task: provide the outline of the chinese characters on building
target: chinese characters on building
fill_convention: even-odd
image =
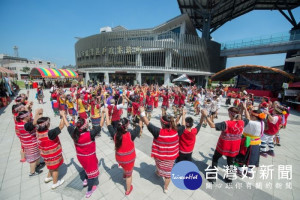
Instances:
[[[112,47],[94,48],[89,49],[79,52],[77,52],[76,55],[77,59],[88,57],[99,56],[111,55],[128,54],[138,54],[142,52],[142,50],[141,46],[115,46],[117,47]]]

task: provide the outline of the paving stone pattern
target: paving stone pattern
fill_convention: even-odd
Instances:
[[[275,157],[260,158],[260,168],[256,169],[255,177],[251,180],[247,178],[243,179],[239,178],[233,182],[232,187],[228,187],[223,181],[223,175],[222,171],[227,161],[222,157],[219,161],[219,179],[216,184],[211,186],[205,179],[205,170],[211,163],[211,159],[220,133],[208,127],[202,128],[197,136],[197,139],[193,154],[194,163],[198,166],[203,180],[201,188],[195,191],[178,189],[171,182],[168,194],[164,194],[162,189],[163,185],[163,180],[154,174],[155,166],[155,162],[150,156],[151,148],[153,137],[145,126],[142,137],[136,139],[135,143],[137,156],[133,174],[133,182],[134,190],[127,198],[124,193],[125,189],[125,182],[122,178],[122,169],[118,167],[117,163],[115,160],[114,145],[108,134],[106,126],[103,127],[102,136],[96,139],[97,152],[97,156],[99,160],[99,168],[100,172],[98,188],[90,199],[98,199],[117,200],[122,199],[143,200],[162,200],[166,199],[170,200],[199,199],[220,199],[224,200],[231,199],[282,199],[286,200],[291,199],[300,199],[300,142],[299,138],[300,122],[300,113],[293,112],[290,116],[287,128],[281,131],[281,147],[275,147]],[[60,178],[64,179],[65,183],[60,187],[55,190],[51,190],[51,183],[45,184],[44,179],[47,174],[47,168],[43,169],[43,173],[38,176],[32,177],[28,177],[29,167],[29,163],[20,163],[20,142],[15,133],[13,118],[11,112],[12,103],[9,106],[0,110],[0,200],[19,199],[23,200],[28,199],[32,200],[37,199],[47,200],[72,199],[85,199],[86,188],[82,188],[81,175],[82,169],[77,159],[73,142],[65,127],[59,136],[62,144],[63,151],[64,163],[60,168]],[[51,108],[49,89],[45,91],[45,104],[38,104],[35,98],[35,90],[30,90],[30,100],[34,101],[33,109],[44,108],[44,115],[51,118],[51,128],[57,127],[60,121],[59,117],[55,117]],[[278,180],[278,165],[292,165],[292,180]],[[273,179],[263,180],[260,175],[260,171],[263,165],[274,165]],[[222,106],[219,112],[219,119],[214,120],[217,122],[228,120],[227,107]],[[161,113],[161,108],[156,108],[152,116],[151,122],[157,126],[160,126],[159,117]],[[192,116],[197,123],[199,120],[200,116],[193,116],[194,113],[188,105],[188,116]],[[286,190],[287,185],[292,187]]]

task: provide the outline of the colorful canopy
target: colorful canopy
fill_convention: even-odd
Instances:
[[[69,78],[78,78],[78,74],[73,70],[69,69],[60,69],[42,68],[33,68],[30,74],[30,75],[34,77],[51,78],[58,78],[62,77]]]

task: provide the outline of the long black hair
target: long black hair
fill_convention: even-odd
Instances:
[[[118,124],[117,127],[115,141],[115,150],[117,150],[121,147],[122,143],[122,138],[124,133],[125,135],[127,128],[127,127],[129,123],[128,119],[124,118],[122,118]]]
[[[37,130],[39,132],[47,131],[48,130],[48,126],[50,122],[50,118],[48,117],[42,117],[38,119],[37,122],[38,127]]]
[[[75,125],[76,126],[72,135],[73,140],[77,143],[81,133],[82,133],[87,131],[87,127],[83,127],[85,126],[87,122],[86,119],[85,119],[79,117]]]

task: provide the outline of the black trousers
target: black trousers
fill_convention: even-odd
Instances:
[[[86,178],[88,183],[87,187],[88,185],[88,191],[91,191],[93,186],[97,183],[96,182],[97,178],[88,179],[88,177],[86,174]]]
[[[213,168],[218,166],[218,162],[219,158],[223,157],[222,156],[222,154],[221,154],[216,150],[215,150],[212,160],[212,166]],[[227,158],[227,164],[228,166],[232,166],[234,162],[235,157],[232,157],[226,156]]]
[[[192,153],[185,154],[180,152],[179,151],[179,156],[176,161],[176,163],[182,161],[192,161]]]

